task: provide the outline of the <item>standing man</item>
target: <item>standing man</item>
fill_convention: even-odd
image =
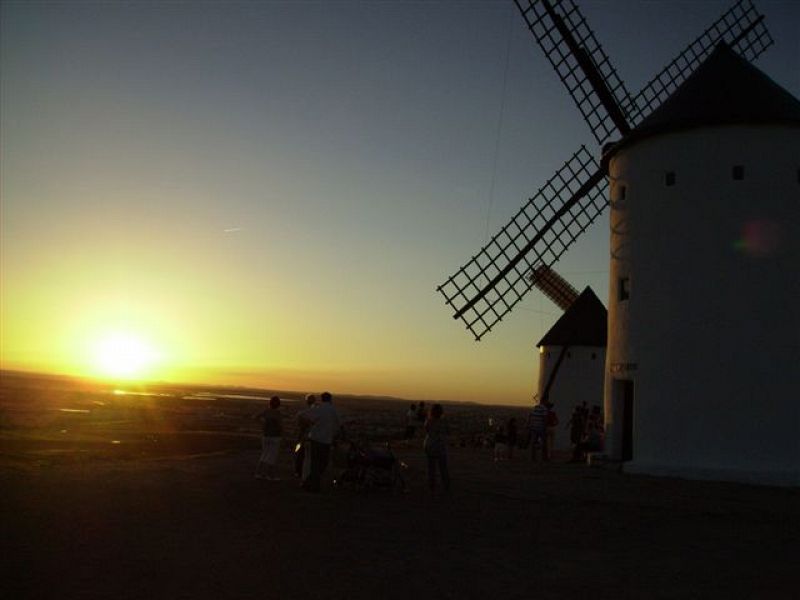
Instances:
[[[546,435],[547,418],[548,410],[543,401],[534,406],[528,418],[528,426],[530,430],[531,436],[530,442],[531,446],[531,458],[533,462],[537,462],[537,444],[541,444],[543,461],[549,460],[549,456],[547,448]]]
[[[571,462],[581,462],[581,456],[580,445],[582,442],[585,429],[585,417],[581,408],[582,407],[576,405],[574,409],[571,417],[567,424],[567,428],[570,430],[570,441],[573,447],[573,452]]]
[[[308,444],[307,437],[307,429],[309,428],[301,423],[298,429],[298,437],[295,449],[294,465],[297,478],[303,478],[304,466],[304,462],[306,457]],[[307,394],[305,397],[305,401],[308,409],[315,405],[316,401],[316,396],[312,394]],[[308,472],[307,467],[304,471]]]
[[[557,414],[554,409],[554,404],[547,399],[544,403],[547,409],[546,426],[546,441],[545,450],[543,453],[544,460],[547,461],[552,457],[555,446],[555,439],[557,428],[559,422]]]
[[[406,423],[406,427],[404,437],[405,440],[410,440],[414,438],[417,417],[416,414],[416,405],[412,403],[406,413],[405,417]]]
[[[321,477],[325,471],[329,462],[331,447],[334,440],[341,432],[341,423],[338,413],[332,404],[332,395],[328,392],[323,392],[320,396],[321,401],[298,415],[298,419],[301,425],[307,424],[310,428],[307,435],[310,445],[310,472],[307,480],[303,481],[303,488],[310,492],[319,492],[321,485]]]

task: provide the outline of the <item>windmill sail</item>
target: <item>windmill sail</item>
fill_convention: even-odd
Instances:
[[[644,87],[633,99],[629,112],[630,123],[634,126],[661,104],[711,53],[720,42],[725,42],[741,56],[751,61],[756,59],[774,42],[764,23],[764,16],[758,13],[750,0],[740,0],[708,28]]]
[[[582,146],[545,185],[481,251],[437,289],[454,311],[454,318],[461,318],[477,341],[508,313],[535,284],[537,274],[551,267],[608,205],[603,189],[605,171]],[[600,144],[617,132],[624,134],[661,104],[721,42],[725,42],[747,60],[755,59],[774,42],[750,0],[740,0],[716,21],[632,99],[629,95],[573,0],[515,0],[530,30],[563,81]]]
[[[567,281],[551,268],[548,266],[542,265],[537,267],[530,273],[529,278],[532,285],[536,287],[541,291],[552,301],[563,310],[567,310],[579,296],[578,291]]]
[[[454,318],[460,318],[478,340],[509,312],[531,288],[530,273],[542,266],[551,266],[595,220],[608,204],[603,187],[605,175],[595,158],[582,146],[502,229],[481,251],[437,289],[455,311]]]
[[[629,129],[626,111],[632,99],[579,9],[573,0],[514,0],[534,37],[570,94],[596,139],[601,144],[617,133],[626,133]]]

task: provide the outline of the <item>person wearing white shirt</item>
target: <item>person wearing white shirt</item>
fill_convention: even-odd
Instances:
[[[307,436],[310,443],[310,472],[308,477],[303,483],[303,488],[312,492],[319,492],[321,477],[327,467],[329,461],[331,446],[335,438],[340,434],[341,426],[339,415],[332,403],[332,395],[328,392],[323,392],[320,396],[321,402],[304,411],[298,415],[298,420],[309,427]]]

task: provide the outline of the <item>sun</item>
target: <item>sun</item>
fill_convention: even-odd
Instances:
[[[94,366],[98,373],[102,375],[123,378],[136,378],[145,375],[152,366],[157,362],[158,356],[152,346],[139,336],[126,333],[114,333],[100,338],[94,346],[93,357]]]

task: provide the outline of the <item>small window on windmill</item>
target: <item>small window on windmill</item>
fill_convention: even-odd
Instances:
[[[676,175],[674,171],[665,172],[664,178],[665,186],[670,187],[674,186],[676,182]]]
[[[630,298],[630,277],[620,277],[618,280],[618,301],[624,301]]]
[[[744,165],[735,165],[732,169],[732,176],[733,180],[739,181],[744,179]]]
[[[624,185],[618,185],[617,188],[617,200],[625,200],[626,198],[626,186]]]

